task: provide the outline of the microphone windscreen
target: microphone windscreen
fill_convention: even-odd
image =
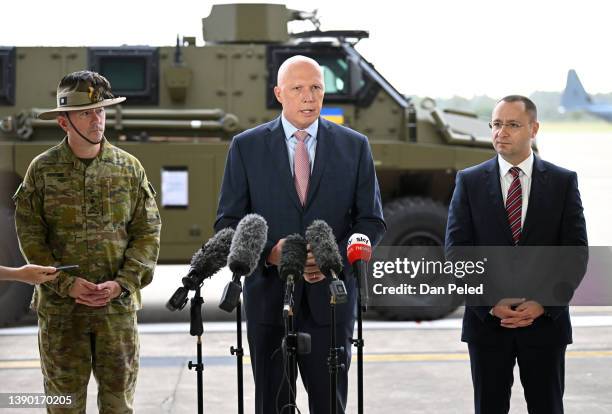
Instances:
[[[342,261],[332,228],[324,221],[320,220],[314,220],[306,231],[306,239],[310,246],[312,252],[315,257],[316,262],[322,273],[328,276],[332,270],[337,276],[341,273],[343,268]]]
[[[356,233],[351,235],[348,241],[347,250],[347,257],[350,264],[352,265],[355,261],[360,260],[367,262],[370,260],[372,251],[371,244],[369,239],[365,234]]]
[[[194,272],[199,278],[204,279],[212,276],[220,269],[225,266],[231,243],[235,231],[229,227],[220,231],[210,238],[198,252],[193,256],[191,264]]]
[[[279,274],[282,280],[286,280],[289,275],[293,275],[295,279],[303,275],[305,264],[307,257],[307,246],[306,242],[302,236],[298,234],[293,234],[286,237],[281,252],[279,267]]]
[[[204,242],[201,248],[196,251],[192,257],[190,264],[190,269],[189,274],[197,275],[202,273],[204,265],[206,258],[205,248],[206,244]]]
[[[227,264],[232,272],[236,274],[247,276],[254,272],[266,243],[267,239],[268,226],[264,218],[257,214],[248,214],[240,220],[236,229],[230,248],[229,254],[227,257]]]

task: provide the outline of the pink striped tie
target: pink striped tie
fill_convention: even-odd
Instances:
[[[513,167],[509,170],[513,178],[513,180],[508,191],[506,202],[506,210],[514,244],[517,245],[519,241],[521,234],[522,204],[522,188],[519,176],[521,171],[519,167]]]
[[[305,142],[309,135],[307,131],[303,130],[298,130],[293,134],[297,140],[294,157],[294,179],[295,185],[301,204],[305,206],[310,174],[310,162],[308,153]]]

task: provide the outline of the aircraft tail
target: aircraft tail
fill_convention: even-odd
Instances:
[[[572,69],[568,71],[566,87],[561,98],[561,107],[566,111],[571,111],[583,109],[592,103],[591,97],[586,92],[575,71]]]

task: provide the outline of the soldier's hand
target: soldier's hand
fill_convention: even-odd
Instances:
[[[48,267],[29,264],[16,269],[11,269],[11,273],[9,274],[9,278],[12,279],[33,285],[47,282],[57,278],[56,269],[53,267]]]
[[[81,304],[93,307],[101,307],[106,305],[110,299],[110,289],[99,288],[99,286],[84,279],[77,276],[69,292],[69,296],[75,298],[75,302]]]
[[[122,293],[122,289],[120,285],[115,281],[108,281],[97,285],[99,287],[97,288],[107,289],[110,291],[110,295],[109,300],[111,300],[117,297]]]

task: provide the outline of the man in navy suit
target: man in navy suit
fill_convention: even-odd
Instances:
[[[312,59],[302,56],[294,56],[285,61],[279,69],[275,96],[282,106],[282,115],[275,120],[239,134],[234,138],[229,151],[220,196],[215,231],[235,225],[247,213],[256,213],[264,217],[268,224],[268,237],[259,266],[253,274],[246,278],[244,292],[248,338],[255,384],[255,412],[259,414],[275,414],[287,404],[288,385],[285,379],[282,354],[279,350],[284,333],[282,318],[284,283],[280,280],[277,268],[285,236],[295,233],[304,234],[307,227],[316,219],[324,220],[332,228],[344,260],[344,277],[350,302],[337,306],[337,345],[346,349],[340,359],[347,369],[340,370],[337,393],[338,412],[343,413],[347,398],[347,375],[350,359],[356,297],[355,281],[347,264],[345,255],[348,238],[355,232],[369,236],[373,246],[379,242],[385,231],[380,194],[369,144],[365,136],[319,117],[324,95],[322,68]],[[295,324],[298,331],[310,333],[312,340],[311,354],[298,356],[298,365],[309,399],[310,413],[322,414],[329,412],[330,400],[327,359],[330,342],[330,302],[329,282],[317,267],[314,256],[309,252],[304,274],[295,291]]]
[[[493,144],[498,155],[491,160],[459,172],[449,211],[445,245],[449,254],[463,246],[508,246],[502,255],[512,258],[517,280],[506,281],[507,286],[514,286],[522,275],[531,270],[523,261],[538,246],[577,246],[543,273],[542,279],[564,276],[565,303],[550,303],[537,299],[543,292],[527,289],[534,297],[500,297],[484,306],[466,306],[463,322],[462,341],[468,342],[474,391],[475,412],[486,414],[509,413],[514,361],[518,363],[529,414],[563,413],[564,365],[566,346],[572,342],[571,326],[567,304],[585,272],[588,253],[585,221],[575,173],[542,160],[532,152],[531,147],[539,127],[536,108],[532,101],[522,96],[512,95],[499,100],[493,111],[491,124]]]

